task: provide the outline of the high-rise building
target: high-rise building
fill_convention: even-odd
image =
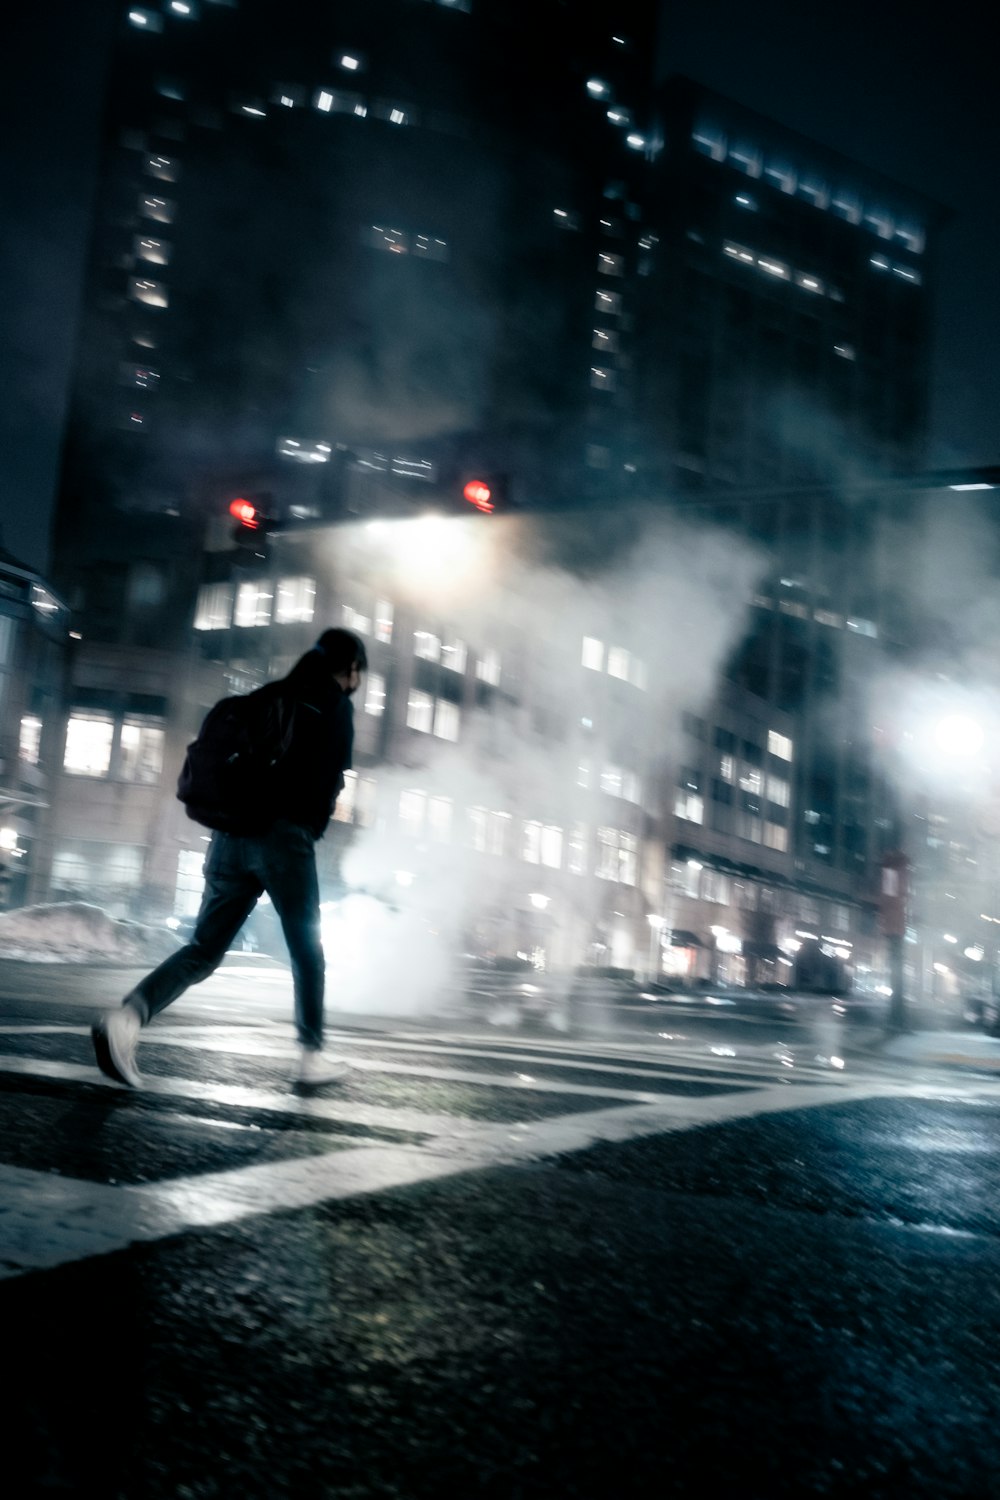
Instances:
[[[612,376],[594,352],[597,286],[621,287],[641,214],[633,191],[649,146],[635,125],[648,114],[656,5],[630,0],[610,17],[556,0],[373,0],[362,7],[308,0],[162,0],[154,5],[123,5],[107,97],[99,193],[55,536],[56,571],[93,630],[109,637],[130,629],[128,568],[104,568],[110,517],[138,516],[127,550],[146,568],[190,551],[190,538],[222,495],[266,492],[283,513],[335,514],[395,485],[417,494],[472,467],[510,471],[527,504],[576,498],[585,447],[610,421],[597,389]],[[613,224],[604,208],[609,182],[621,201]],[[163,600],[174,597],[175,579],[163,577]]]
[[[872,816],[880,791],[863,734],[863,690],[885,614],[876,547],[881,503],[858,503],[856,483],[918,463],[926,394],[928,269],[940,210],[916,195],[682,78],[652,87],[656,5],[640,0],[603,12],[554,0],[373,0],[363,8],[308,0],[166,0],[123,8],[107,100],[100,185],[54,542],[54,576],[76,610],[84,639],[75,655],[52,887],[108,889],[123,908],[190,900],[200,846],[170,801],[178,754],[210,698],[273,676],[322,623],[367,621],[389,708],[365,707],[358,792],[377,767],[420,770],[420,744],[465,735],[491,699],[492,653],[520,661],[503,609],[519,610],[516,590],[499,596],[493,637],[475,609],[434,618],[378,581],[376,548],[353,575],[336,561],[342,526],[457,498],[467,477],[486,476],[522,511],[564,511],[557,546],[595,566],[609,522],[624,534],[637,523],[632,501],[684,509],[760,561],[756,597],[715,690],[674,705],[679,727],[664,822],[653,760],[609,736],[584,756],[605,811],[454,802],[424,778],[386,790],[403,833],[472,817],[473,840],[533,863],[628,886],[633,894],[598,917],[617,957],[642,950],[646,917],[657,913],[655,846],[673,867],[678,929],[710,947],[708,924],[775,964],[775,934],[800,917],[857,937],[878,851]],[[634,648],[611,613],[599,628],[560,620],[552,635],[580,688],[576,742],[596,670],[618,679]],[[231,545],[228,501],[242,495],[283,526],[271,562],[258,566]],[[544,719],[542,689],[506,668],[507,710]],[[753,921],[706,923],[732,879],[742,882]],[[376,634],[378,606],[398,612],[392,646]],[[563,958],[596,952],[581,924]],[[693,946],[683,965],[708,967]]]
[[[928,393],[930,268],[943,209],[925,197],[684,78],[671,78],[659,89],[647,205],[636,391],[638,428],[649,446],[639,457],[651,470],[649,484],[675,490],[792,486],[911,471],[921,463]]]

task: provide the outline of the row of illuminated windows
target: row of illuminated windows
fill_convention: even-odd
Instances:
[[[789,833],[787,827],[782,824],[760,816],[759,812],[743,808],[737,809],[733,831],[737,837],[785,853],[789,846]],[[675,797],[674,812],[677,817],[693,824],[702,825],[704,821],[704,798],[700,795],[680,788]]]
[[[568,830],[536,820],[517,819],[510,813],[474,806],[464,809],[464,829],[457,834],[474,851],[500,857],[513,855],[527,863],[555,869],[567,868],[573,874],[593,873],[600,878],[635,885],[637,877],[639,844],[637,835],[608,826],[597,827],[592,846],[590,830],[584,824],[575,824]],[[442,843],[449,842],[456,836],[454,799],[408,788],[400,793],[397,822],[403,834]]]
[[[828,297],[835,301],[844,302],[843,293],[837,288],[828,285],[817,276],[794,268],[771,255],[760,253],[739,243],[727,240],[723,242],[723,254],[739,263],[751,266],[773,279],[791,283],[812,294]]]
[[[753,605],[765,609],[777,609],[780,613],[806,620],[813,618],[818,623],[837,629],[845,629],[849,632],[875,639],[879,638],[877,623],[861,617],[851,617],[824,607],[813,608],[801,600],[783,599],[776,601],[768,595],[757,593],[752,596]]]
[[[165,731],[162,719],[139,715],[126,715],[120,723],[112,714],[93,711],[73,710],[68,718],[63,767],[68,774],[104,778],[110,777],[126,781],[148,784],[158,782],[162,770]],[[22,754],[25,759],[37,759],[41,725],[36,719],[22,720]]]
[[[280,624],[312,621],[315,610],[316,583],[314,579],[302,576],[280,579],[276,582],[269,580],[245,580],[235,586],[227,582],[203,585],[199,591],[194,622],[195,630],[210,630],[225,629],[232,625],[249,628]]]
[[[622,646],[607,646],[597,638],[583,637],[581,661],[583,667],[596,672],[606,671],[608,675],[630,683],[640,689],[645,689],[647,685],[646,665],[642,660]]]
[[[766,181],[785,194],[799,196],[817,208],[827,210],[854,225],[863,225],[884,240],[898,239],[911,253],[920,254],[925,246],[925,230],[911,222],[900,222],[885,209],[863,202],[857,194],[843,189],[834,189],[814,173],[803,173],[785,161],[767,159],[759,148],[739,142],[731,143],[724,131],[700,125],[693,131],[692,142],[696,150],[718,162],[727,162],[752,178]]]
[[[615,765],[604,765],[599,772],[597,782],[600,790],[611,795],[636,804],[641,803],[641,782],[634,772]],[[577,786],[588,790],[593,784],[593,769],[589,761],[583,761],[577,767]]]
[[[755,742],[746,740],[741,741],[735,733],[720,726],[715,726],[712,742],[715,748],[729,755],[734,755],[740,750],[743,759],[752,766],[763,766],[763,747]],[[767,752],[779,759],[791,762],[793,758],[794,746],[791,738],[769,729],[767,739]],[[684,712],[682,716],[682,726],[685,732],[697,740],[705,740],[707,727],[704,719],[690,712]]]
[[[672,864],[670,880],[671,888],[690,897],[747,911],[758,911],[773,915],[783,915],[811,925],[818,933],[827,921],[832,932],[847,932],[850,927],[850,908],[841,902],[831,902],[825,915],[818,900],[804,893],[777,889],[772,886],[731,876],[693,859],[684,862],[676,861]]]
[[[466,644],[458,637],[440,637],[433,632],[418,630],[414,632],[414,654],[421,659],[440,663],[445,668],[460,673],[466,670],[468,655]],[[475,675],[480,680],[494,686],[499,685],[501,677],[501,657],[494,648],[486,648],[476,661]]]
[[[436,737],[450,741],[458,741],[461,715],[458,705],[450,701],[413,688],[408,695],[406,721],[408,727],[418,732],[432,734]]]

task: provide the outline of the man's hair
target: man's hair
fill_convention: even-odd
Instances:
[[[314,649],[321,653],[325,658],[332,676],[349,672],[355,662],[361,671],[367,668],[367,656],[364,644],[356,635],[342,628],[332,628],[325,631],[318,640]]]

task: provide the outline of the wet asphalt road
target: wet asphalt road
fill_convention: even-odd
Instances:
[[[995,1496],[1000,1488],[1000,1215],[1000,1090],[991,1079],[992,1058],[960,1071],[869,1061],[846,1069],[884,1092],[832,1094],[823,1072],[795,1080],[772,1113],[755,1112],[787,1080],[779,1062],[694,1058],[670,1065],[630,1061],[628,1085],[683,1109],[739,1110],[738,1118],[684,1119],[658,1133],[472,1166],[437,1179],[256,1213],[0,1280],[6,1371],[15,1378],[4,1407],[6,1472],[23,1475],[12,1494],[126,1497],[354,1497],[731,1496]],[[210,1049],[219,1018],[193,1037],[178,1027],[142,1060],[162,1092],[139,1096],[104,1088],[81,1071],[80,1010],[37,994],[0,1006],[9,1028],[33,1017],[55,1030],[6,1033],[0,1157],[19,1181],[86,1182],[95,1193],[150,1191],[184,1173],[230,1168],[292,1174],[355,1149],[437,1153],[419,1122],[448,1115],[460,1130],[551,1130],[562,1116],[614,1104],[599,1055],[538,1053],[530,1084],[503,1091],[505,1056],[434,1042],[426,1071],[392,1071],[403,1055],[397,1031],[360,1037],[370,1068],[344,1092],[343,1115],[285,1114],[272,1058]],[[237,1107],[223,1090],[240,1081],[258,1091]]]

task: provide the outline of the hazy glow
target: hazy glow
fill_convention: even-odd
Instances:
[[[978,721],[965,714],[952,714],[941,719],[937,725],[934,734],[935,743],[940,751],[947,756],[957,759],[971,758],[977,755],[983,748],[985,733]]]

